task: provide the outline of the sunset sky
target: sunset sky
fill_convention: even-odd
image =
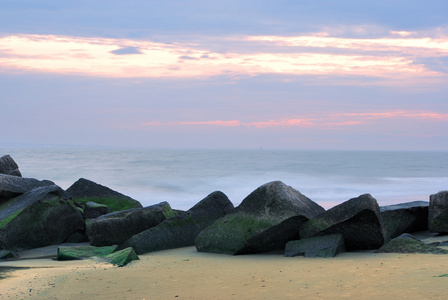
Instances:
[[[267,148],[351,150],[448,150],[448,0],[418,1],[413,0],[267,1],[262,0],[234,1],[114,1],[1,0],[0,5],[0,56],[1,146],[134,147],[169,148]]]

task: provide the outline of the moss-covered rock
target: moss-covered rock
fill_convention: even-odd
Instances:
[[[18,206],[14,207],[20,209],[1,220],[2,226],[0,229],[0,249],[24,250],[46,246],[61,243],[80,228],[84,226],[84,219],[78,210],[66,199],[63,191],[58,186],[49,186],[35,189],[24,194],[15,199],[19,203],[32,203],[25,207]]]
[[[90,201],[86,203],[83,210],[85,219],[93,219],[106,214],[108,213],[108,206],[94,202]]]
[[[220,192],[213,192],[190,209],[175,216],[165,221],[154,227],[133,236],[119,247],[120,250],[131,246],[135,250],[137,254],[141,254],[161,250],[190,246],[194,245],[194,241],[198,234],[204,229],[233,209],[233,205],[224,193]]]
[[[108,207],[109,212],[121,211],[133,208],[141,208],[142,206],[140,202],[111,189],[86,179],[81,178],[66,190],[67,194],[74,202],[83,203],[93,202],[104,205]]]
[[[377,252],[380,253],[411,253],[434,254],[448,254],[448,250],[438,248],[434,246],[428,245],[409,234],[402,234],[381,247]]]
[[[91,244],[95,246],[103,246],[123,243],[133,236],[141,232],[151,228],[178,214],[173,211],[167,202],[163,202],[158,204],[142,208],[138,208],[107,214],[94,219],[86,220],[86,233]]]
[[[116,245],[112,246],[99,247],[89,246],[62,246],[58,248],[57,253],[57,260],[61,261],[66,260],[81,260],[90,258],[95,257],[104,257],[108,255],[113,253],[117,247]]]
[[[207,252],[229,254],[243,254],[265,252],[283,248],[288,241],[299,238],[298,229],[309,218],[322,213],[324,209],[299,192],[279,181],[274,181],[261,186],[244,199],[238,208],[231,213],[218,220],[199,234],[195,242],[197,250],[201,252]]]
[[[129,247],[128,248],[121,250],[115,252],[110,254],[103,257],[103,260],[120,267],[127,265],[130,262],[134,260],[139,260],[138,256],[135,252],[133,248]]]

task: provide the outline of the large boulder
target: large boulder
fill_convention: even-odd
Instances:
[[[43,187],[32,190],[20,196],[15,199],[11,200],[13,209],[8,208],[9,214],[0,220],[0,249],[17,250],[23,250],[41,247],[61,243],[76,231],[84,225],[84,220],[80,211],[73,206],[65,197],[63,190],[56,186],[50,186],[48,187]],[[21,207],[21,203],[26,203],[26,207]]]
[[[321,236],[305,239],[300,240],[290,241],[286,244],[285,251],[285,256],[288,257],[300,256],[311,257],[323,257],[321,258],[333,257],[340,253],[345,252],[345,245],[344,240],[342,235],[338,234],[333,234],[331,235]]]
[[[442,191],[436,194],[430,195],[430,198],[428,214],[428,228],[430,232],[437,233],[448,233],[448,191]]]
[[[11,199],[23,194],[31,190],[36,188],[45,186],[54,185],[54,182],[47,180],[40,181],[36,179],[32,178],[24,178],[16,176],[10,175],[0,174],[0,205],[6,202]]]
[[[380,211],[383,219],[383,223],[390,239],[392,239],[404,233],[408,233],[428,230],[428,210],[429,202],[421,201],[416,201],[412,202],[404,203],[380,207]]]
[[[333,234],[342,234],[344,238],[347,250],[358,250],[379,249],[388,239],[387,234],[385,230],[377,201],[369,194],[365,194],[355,198],[351,199],[330,209],[316,217],[306,222],[300,229],[300,237],[303,238]]]
[[[409,234],[405,233],[393,239],[384,245],[375,252],[380,253],[411,253],[434,254],[448,254],[448,250],[443,249],[430,245],[428,245]]]
[[[210,194],[186,212],[182,212],[178,215],[167,220],[154,227],[133,236],[123,244],[119,246],[120,250],[131,246],[135,250],[137,254],[141,254],[161,250],[190,246],[194,245],[194,240],[200,232],[217,220],[234,209],[233,205],[224,193],[218,191]]]
[[[299,227],[310,218],[322,213],[324,209],[296,190],[279,181],[275,181],[262,185],[245,198],[239,206],[233,212],[218,220],[199,234],[195,242],[196,247],[198,251],[228,254],[234,255],[239,254],[258,253],[271,251],[284,248],[286,243],[291,240],[299,239]]]
[[[67,194],[74,202],[82,203],[93,202],[100,204],[106,205],[110,212],[127,210],[133,208],[141,208],[142,206],[140,202],[122,194],[109,188],[86,179],[81,178],[66,190]]]
[[[103,246],[116,244],[119,245],[123,243],[133,236],[141,232],[151,228],[172,217],[177,215],[166,201],[162,203],[144,208],[137,208],[103,215],[95,219],[86,220],[86,233],[92,246]]]
[[[15,176],[22,177],[21,173],[18,166],[15,161],[14,161],[10,155],[6,155],[1,157],[0,158],[0,173],[3,174]]]

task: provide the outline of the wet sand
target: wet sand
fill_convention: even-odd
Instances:
[[[59,262],[49,258],[8,261],[0,263],[0,268],[11,267],[27,267],[31,269],[17,269],[8,273],[8,277],[0,280],[0,299],[298,299],[340,299],[344,298],[365,299],[448,299],[448,277],[436,277],[448,273],[448,255],[418,254],[380,254],[369,252],[354,252],[341,254],[334,258],[310,258],[300,257],[288,258],[278,254],[270,254],[233,256],[204,253],[198,253],[194,247],[183,248],[140,255],[140,261],[135,261],[124,267],[119,268],[105,263],[99,263],[92,260]]]

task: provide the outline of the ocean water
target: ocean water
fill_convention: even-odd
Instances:
[[[79,178],[85,178],[106,186],[140,201],[145,206],[168,201],[174,209],[188,209],[212,192],[219,190],[225,193],[236,206],[248,195],[259,186],[270,181],[279,180],[292,187],[327,209],[342,202],[368,192],[379,201],[380,206],[418,200],[429,201],[429,195],[448,189],[448,152],[395,152],[267,150],[134,150],[110,149],[16,148],[0,148],[0,156],[10,154],[17,163],[23,176],[41,179],[50,179],[65,190]]]

